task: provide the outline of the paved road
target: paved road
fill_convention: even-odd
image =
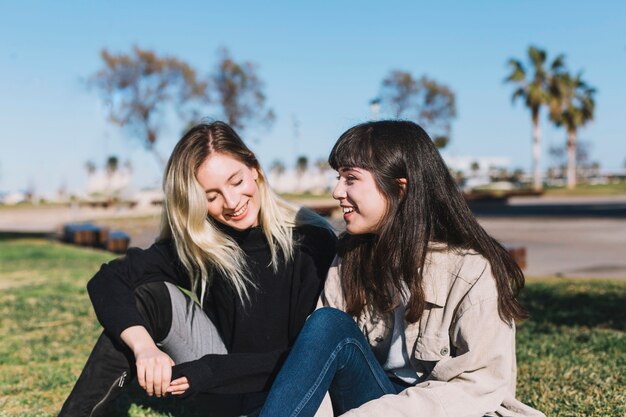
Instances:
[[[532,197],[514,198],[506,203],[500,202],[475,202],[470,205],[474,213],[479,216],[486,217],[525,218],[531,217],[552,218],[607,218],[626,219],[626,197],[621,196],[591,197],[581,198],[547,197],[540,198]]]
[[[573,219],[519,218],[491,218],[479,217],[480,224],[493,236],[503,243],[527,247],[527,268],[525,272],[529,275],[557,275],[571,277],[613,277],[626,278],[626,219],[603,219],[577,218]]]
[[[556,275],[572,277],[613,277],[626,278],[626,196],[606,197],[566,198],[562,197],[540,198],[513,198],[508,205],[476,208],[474,210],[484,228],[500,241],[509,244],[525,246],[527,250],[527,275]]]
[[[568,277],[617,278],[626,279],[626,195],[613,197],[593,197],[577,198],[555,197],[528,197],[511,199],[507,204],[485,204],[473,205],[473,210],[482,226],[493,236],[501,242],[507,245],[527,247],[527,267],[525,271],[527,275],[555,275]],[[335,223],[343,228],[341,222]]]
[[[0,210],[0,233],[5,232],[53,233],[60,231],[63,224],[107,219],[141,217],[157,215],[162,210],[158,207],[153,206],[142,208],[135,208],[131,209],[126,207],[95,208],[74,206],[48,206],[12,207],[2,206]]]
[[[516,198],[506,205],[475,208],[480,222],[489,233],[505,244],[525,246],[527,250],[527,275],[558,275],[571,277],[626,278],[626,196],[576,199],[566,198]],[[13,210],[4,207],[0,211],[0,231],[56,231],[61,223],[100,218],[99,223],[106,223],[106,218],[138,216],[150,214],[154,217],[159,209],[152,209],[147,213],[107,210],[68,209],[58,208],[48,210],[39,208]],[[129,229],[133,246],[148,247],[154,240],[157,234],[158,222],[155,218],[153,227],[144,221],[141,228]],[[343,221],[335,220],[339,229],[343,228]]]
[[[591,219],[579,218],[571,219],[535,218],[479,217],[479,223],[494,237],[506,245],[525,247],[527,252],[527,263],[526,274],[535,276],[554,275],[567,277],[616,278],[626,279],[626,219]],[[343,225],[338,220],[333,223],[342,231]]]

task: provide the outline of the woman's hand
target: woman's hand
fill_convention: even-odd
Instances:
[[[146,390],[148,396],[156,395],[158,398],[167,393],[167,389],[170,385],[172,367],[175,363],[167,354],[160,350],[154,343],[153,346],[147,346],[135,353],[138,382],[141,387]]]
[[[164,352],[159,349],[154,342],[147,331],[143,326],[131,326],[121,333],[121,338],[133,351],[136,361],[137,374],[139,385],[146,391],[149,396],[155,395],[159,397],[166,394],[170,383],[174,361]]]
[[[186,377],[182,377],[172,381],[170,385],[167,389],[167,392],[172,394],[173,395],[180,395],[184,394],[187,389],[189,389],[189,383]]]

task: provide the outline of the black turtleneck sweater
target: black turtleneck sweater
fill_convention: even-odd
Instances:
[[[216,275],[204,298],[203,309],[217,327],[229,353],[225,355],[207,355],[195,361],[175,365],[172,377],[186,376],[190,383],[190,392],[231,393],[243,393],[267,390],[306,319],[315,307],[329,267],[335,254],[336,237],[331,230],[313,226],[301,226],[294,229],[295,250],[293,260],[287,263],[281,262],[277,272],[273,272],[268,242],[259,227],[240,232],[226,227],[220,228],[235,239],[245,254],[249,270],[248,275],[257,287],[250,289],[251,301],[242,303],[230,284],[222,276]],[[123,330],[134,325],[148,327],[136,308],[134,290],[143,283],[168,281],[184,288],[190,289],[189,278],[178,258],[172,241],[161,241],[144,250],[134,248],[129,250],[126,256],[104,265],[88,284],[88,291],[98,319],[109,335],[121,342],[120,335]]]

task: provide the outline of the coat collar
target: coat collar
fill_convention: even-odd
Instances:
[[[430,242],[428,246],[428,254],[425,261],[422,285],[424,292],[426,302],[441,307],[445,307],[449,285],[448,281],[449,277],[440,275],[442,270],[447,270],[447,268],[443,269],[439,268],[431,268],[429,264],[433,261],[433,255],[437,253],[445,252],[449,250],[448,244],[435,242]],[[437,262],[442,261],[438,259]],[[449,258],[443,258],[447,260]]]

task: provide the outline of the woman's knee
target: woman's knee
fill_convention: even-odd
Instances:
[[[171,298],[167,287],[164,282],[154,282],[140,285],[135,291],[136,306],[140,314],[147,324],[149,332],[155,341],[163,340],[167,336],[172,323],[172,311]]]
[[[325,307],[314,311],[306,321],[303,331],[311,334],[315,334],[318,338],[322,339],[329,336],[338,334],[342,336],[350,336],[351,333],[359,331],[354,319],[344,312],[334,308]]]
[[[170,302],[170,298],[168,289],[165,282],[148,282],[150,283],[143,284],[139,286],[135,289],[135,298],[140,302],[146,304],[150,304],[154,305],[159,306],[163,304],[168,304],[165,302]]]
[[[324,307],[316,310],[311,314],[307,320],[307,322],[319,323],[323,325],[329,323],[338,324],[349,323],[354,323],[354,320],[346,313],[338,309],[329,307]]]

